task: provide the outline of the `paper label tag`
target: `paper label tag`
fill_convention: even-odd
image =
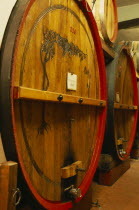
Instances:
[[[68,72],[67,75],[67,89],[70,90],[77,90],[77,75],[73,74]]]

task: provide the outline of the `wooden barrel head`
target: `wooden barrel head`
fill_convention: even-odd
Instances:
[[[9,22],[2,48],[1,71],[1,101],[2,119],[4,122],[2,128],[2,136],[7,159],[18,159],[23,175],[30,190],[38,202],[45,208],[56,208],[61,210],[71,208],[72,202],[68,201],[73,197],[68,198],[64,190],[73,185],[77,189],[81,189],[81,197],[75,198],[78,202],[85,194],[90,184],[96,168],[101,149],[105,125],[106,111],[106,95],[105,72],[103,56],[100,42],[96,26],[92,14],[86,12],[85,1],[79,2],[72,0],[71,1],[55,0],[48,1],[42,0],[20,0],[17,3]],[[70,171],[71,177],[63,178],[61,174],[66,165]],[[78,171],[74,164],[79,161],[82,165],[82,169]]]
[[[126,47],[119,45],[117,51],[118,55],[107,67],[108,90],[108,110],[107,123],[107,127],[104,144],[104,152],[112,154],[118,156],[119,159],[124,160],[129,156],[130,152],[134,139],[136,130],[137,122],[137,107],[138,103],[137,94],[137,85],[134,66],[131,57],[128,55]],[[109,143],[109,148],[107,147]]]
[[[117,35],[118,29],[118,25],[117,10],[116,1],[114,0],[96,0],[92,10],[96,21],[101,38],[105,40],[108,44],[111,44],[115,42]]]

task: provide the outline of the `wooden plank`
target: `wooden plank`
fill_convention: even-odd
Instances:
[[[19,101],[18,99],[14,101],[15,118],[17,141],[21,159],[28,175],[31,183],[34,187],[38,195],[47,200],[53,201],[60,201],[62,196],[61,175],[61,166],[70,165],[75,160],[81,160],[83,163],[83,167],[88,169],[93,152],[96,145],[97,137],[100,127],[100,119],[102,110],[94,106],[77,106],[74,100],[78,103],[79,95],[88,99],[87,103],[90,104],[89,99],[101,99],[101,85],[99,67],[100,59],[97,55],[94,43],[95,40],[92,35],[88,22],[80,8],[74,0],[68,1],[58,0],[52,1],[38,0],[31,4],[23,20],[21,33],[17,45],[16,56],[10,55],[15,58],[13,68],[14,76],[12,79],[14,86],[20,86],[29,88],[40,91],[42,99],[26,100]],[[76,75],[77,79],[76,90],[67,89],[68,79],[67,75],[70,73]],[[53,95],[50,93],[58,93],[70,95],[70,98],[66,97],[67,103],[72,99],[71,105],[64,103],[60,103],[57,99],[58,95]],[[86,173],[78,173],[76,180],[71,183],[78,187],[82,182]],[[47,90],[49,101],[57,102],[59,103],[44,103],[43,100],[47,102],[45,92],[41,90]],[[49,8],[57,8],[48,12]],[[11,26],[13,31],[18,29]],[[38,97],[34,91],[34,97]],[[8,37],[10,40],[15,38]],[[5,65],[8,65],[6,60]],[[32,96],[32,91],[29,95]],[[44,207],[47,209],[47,205]]]
[[[16,208],[16,206],[14,204],[16,201],[15,195],[13,199],[14,189],[16,189],[17,183],[17,163],[10,161],[9,161],[2,164],[0,164],[0,209],[3,210],[15,210]]]
[[[99,106],[103,107],[106,106],[106,101],[102,100],[100,100],[88,98],[76,96],[64,94],[52,92],[39,90],[35,89],[22,87],[21,86],[19,87],[14,87],[14,99],[22,99],[39,100],[43,101],[60,102],[68,103],[81,104],[86,105]]]
[[[133,110],[137,110],[137,106],[124,104],[114,103],[114,108],[117,109],[124,109]]]
[[[72,164],[65,167],[61,168],[61,177],[64,178],[68,178],[76,175],[77,173],[77,168],[83,169],[82,168],[82,161],[77,161]]]
[[[123,162],[117,166],[113,168],[109,171],[107,172],[99,171],[98,179],[98,183],[102,185],[110,186],[114,184],[130,167],[130,160],[127,160]]]
[[[117,140],[117,145],[122,145],[123,143],[123,138]]]

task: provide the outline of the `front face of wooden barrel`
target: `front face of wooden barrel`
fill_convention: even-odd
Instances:
[[[111,41],[115,41],[116,37],[117,25],[117,20],[116,5],[115,1],[111,0],[109,1],[105,1],[104,6],[105,10],[104,8],[105,19],[106,27],[108,36]]]
[[[129,55],[127,54],[126,50],[123,49],[120,54],[119,56],[118,63],[116,71],[115,93],[114,106],[114,120],[115,142],[118,154],[121,160],[125,158],[129,155],[134,138],[136,129],[137,115],[137,86],[134,67],[133,62]]]
[[[114,0],[96,0],[96,1],[93,8],[93,13],[95,17],[95,19],[97,23],[98,29],[100,33],[101,38],[103,38],[106,42],[110,44],[114,42],[115,42],[117,36],[118,28],[117,8],[116,1]]]
[[[75,1],[51,0],[53,1],[37,0],[18,2],[15,10],[16,18],[20,17],[19,25],[14,22],[10,24],[8,33],[12,30],[18,30],[15,33],[15,41],[11,55],[11,62],[6,66],[6,51],[11,37],[7,37],[7,42],[3,51],[1,77],[2,84],[1,87],[1,92],[7,88],[7,95],[10,90],[10,98],[3,93],[1,101],[3,109],[3,119],[6,114],[6,110],[3,106],[5,99],[11,106],[11,118],[12,128],[10,132],[14,132],[14,142],[20,165],[25,179],[30,189],[34,196],[41,205],[46,208],[68,209],[72,206],[71,202],[64,203],[67,199],[64,190],[72,185],[76,188],[81,188],[81,197],[77,199],[78,202],[86,192],[90,184],[96,168],[101,148],[105,126],[106,108],[106,93],[104,63],[98,34],[94,20],[91,14],[84,15],[82,9],[85,10],[85,1],[80,3],[81,9]],[[81,162],[82,171],[76,171],[76,175],[69,178],[62,178],[62,168],[78,161]],[[11,76],[12,88],[9,82],[6,86],[6,78],[4,70],[5,66],[8,68],[7,73],[7,77]],[[3,140],[10,141],[6,136],[6,130],[3,124]],[[21,7],[23,15],[21,15]]]

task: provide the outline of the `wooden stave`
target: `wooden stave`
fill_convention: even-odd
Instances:
[[[134,91],[134,105],[138,106],[137,90],[137,86],[135,74],[134,64],[132,58],[129,56],[128,51],[127,45],[124,43],[120,44],[115,48],[116,52],[116,56],[112,62],[106,66],[107,72],[107,80],[108,100],[107,119],[106,126],[105,135],[103,144],[102,153],[107,154],[109,154],[114,158],[118,160],[124,161],[125,160],[129,157],[131,151],[135,136],[136,132],[137,122],[138,115],[138,111],[137,109],[134,113],[134,116],[133,129],[132,129],[128,147],[127,146],[126,154],[123,156],[120,155],[115,141],[115,125],[114,118],[115,120],[114,114],[115,88],[116,78],[115,80],[117,66],[120,53],[124,50],[126,50],[127,54],[129,57],[131,65],[132,70],[132,80]]]
[[[13,141],[9,142],[7,140],[8,144],[5,142],[4,142],[6,150],[7,159],[11,159],[18,162],[17,155],[18,157],[17,152],[14,146],[15,142],[14,142],[14,138],[15,137],[11,136],[15,134],[13,133],[8,132],[11,134],[8,134],[8,140],[9,138],[13,139]],[[12,122],[13,120],[11,114],[11,106],[12,108],[12,113],[13,111],[13,107],[11,103],[11,99],[11,96],[9,92],[9,96],[2,96],[6,98],[2,101],[7,101],[8,99],[8,102],[10,101],[10,103],[7,103],[6,104],[7,107],[6,108],[8,111],[4,117],[3,113],[2,112],[3,118],[4,119],[5,117],[7,123],[8,122]],[[4,49],[6,44],[6,40],[8,36],[7,30],[9,32],[10,24],[9,22],[5,33],[7,34],[7,37],[5,36],[2,45],[2,58],[4,55]],[[66,202],[68,203],[66,204],[54,204],[55,208],[56,207],[60,209],[65,209],[65,205],[67,208],[71,207],[71,203]],[[89,171],[87,180],[86,181],[86,185],[89,186],[90,184],[91,178],[88,177],[93,177],[92,176],[92,172],[94,173],[92,170],[91,174]],[[22,16],[22,14],[25,8],[28,1],[29,0],[27,0],[22,3],[22,11],[20,11],[20,15]],[[7,127],[6,130],[9,129],[7,130],[13,131],[13,125],[9,123],[10,124],[6,124]],[[102,92],[103,98],[106,98],[105,85],[103,85]],[[4,85],[4,89],[11,87],[11,81],[7,81],[7,84]],[[88,19],[91,18],[91,20],[94,24],[94,21],[91,15],[89,14],[87,14],[88,21],[91,21]],[[102,119],[105,117],[106,111],[105,109],[105,114],[104,112],[102,117],[101,117],[104,124],[103,125],[103,130],[105,125],[104,121],[106,120]],[[83,10],[85,6],[85,2],[84,2],[79,6],[81,6]],[[103,78],[100,80],[104,79],[105,81],[105,77],[104,73],[101,75],[99,75]],[[96,45],[100,45],[100,41],[98,40],[96,40]],[[53,204],[49,203],[49,204],[47,202],[47,208],[50,205],[52,208]],[[10,46],[10,51],[14,50],[14,46]],[[18,11],[18,3],[16,4],[15,10],[17,9]],[[8,59],[9,63],[8,65],[11,66],[10,59]],[[10,19],[14,18],[14,17],[13,13],[10,18]],[[1,101],[1,109],[4,105],[5,106]],[[7,80],[7,78],[2,78],[2,80]],[[91,23],[89,22],[91,28],[93,28],[91,25]],[[19,24],[21,24],[16,22],[17,26]],[[95,36],[97,36],[97,34],[95,31]],[[15,32],[16,34],[16,30],[12,32],[14,33]],[[11,154],[11,148],[13,148]],[[81,199],[77,199],[78,202]],[[95,162],[95,167],[97,166]],[[85,191],[84,189],[84,195],[85,193],[86,189]],[[96,148],[99,149],[100,152],[100,148]],[[43,204],[44,206],[45,208],[45,204]],[[103,64],[100,65],[103,66]],[[9,71],[8,68],[7,71]],[[13,44],[12,42],[11,45]],[[102,58],[102,53],[101,56]],[[99,134],[102,135],[104,134]],[[10,147],[9,149],[7,148]],[[7,67],[7,64],[6,65]],[[35,193],[34,194],[35,196]]]

